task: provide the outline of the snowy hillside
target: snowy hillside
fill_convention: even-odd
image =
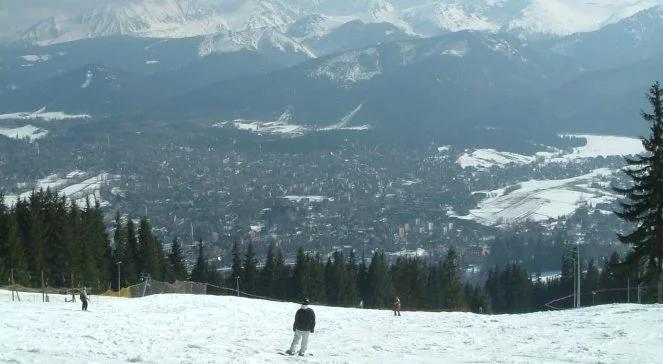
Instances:
[[[495,149],[478,149],[471,151],[467,151],[457,158],[457,163],[463,168],[473,167],[479,169],[487,169],[494,166],[503,167],[510,164],[521,165],[530,164],[538,161],[543,164],[552,163],[564,163],[600,157],[621,156],[634,155],[645,152],[640,139],[630,137],[582,134],[569,134],[563,136],[585,139],[587,143],[583,146],[574,148],[569,151],[564,151],[560,150],[539,152],[532,156],[523,155],[515,153],[493,150]]]
[[[475,191],[474,194],[482,197],[476,208],[470,210],[466,216],[453,215],[463,220],[472,220],[484,225],[496,225],[501,226],[528,221],[545,221],[571,215],[582,206],[608,214],[612,212],[609,206],[620,198],[611,188],[611,184],[618,174],[615,170],[601,168],[586,174],[569,178],[552,180],[528,180],[490,191]],[[479,170],[486,170],[492,167],[504,168],[510,165],[545,164],[562,164],[578,162],[598,157],[625,156],[635,155],[644,152],[641,141],[635,138],[617,136],[583,135],[568,135],[569,136],[586,139],[586,144],[568,151],[542,152],[529,156],[489,149],[479,149],[462,154],[455,162],[463,168],[475,168]]]
[[[88,201],[93,205],[98,202],[101,206],[107,206],[108,202],[103,199],[101,192],[102,188],[110,187],[111,183],[117,180],[119,176],[106,173],[102,173],[93,177],[88,173],[77,170],[64,174],[53,174],[41,179],[37,180],[30,190],[15,195],[11,194],[5,194],[5,203],[11,207],[20,199],[28,199],[34,190],[47,190],[56,191],[65,196],[71,201],[75,201],[78,206],[82,208],[86,206]],[[38,131],[42,129],[38,129],[31,135],[19,135],[22,139],[27,137],[33,140],[37,139],[46,135],[47,131]],[[35,128],[28,125],[26,128]],[[0,129],[0,134],[3,134],[2,129]]]
[[[22,303],[9,302],[10,293],[5,291],[0,296],[0,308],[4,312],[0,327],[0,361],[23,363],[88,362],[203,363],[280,363],[438,363],[461,362],[557,363],[564,362],[613,362],[656,363],[661,356],[663,309],[660,305],[611,305],[568,311],[496,316],[461,313],[405,313],[398,318],[385,311],[332,308],[312,306],[317,316],[316,330],[309,342],[309,356],[292,358],[279,355],[290,343],[293,316],[299,305],[226,297],[175,295],[154,296],[140,299],[92,298],[89,312],[81,312],[78,304],[65,303],[63,297],[51,296],[51,303],[34,303],[39,299],[24,294]]]
[[[496,31],[502,29],[512,31],[522,35],[566,35],[578,32],[593,31],[633,15],[638,12],[661,4],[662,0],[600,0],[589,2],[570,0],[439,0],[435,1],[417,0],[370,0],[348,1],[314,0],[287,1],[281,0],[220,0],[132,0],[125,2],[109,4],[90,9],[81,9],[80,13],[44,19],[18,35],[19,39],[42,45],[83,39],[117,35],[164,38],[180,38],[214,34],[221,32],[238,32],[269,28],[286,33],[289,26],[295,25],[299,39],[322,36],[342,24],[357,20],[367,23],[390,23],[409,33],[427,36],[462,30]]]
[[[484,199],[480,201],[476,209],[470,210],[468,215],[458,217],[462,219],[473,220],[485,225],[495,225],[510,224],[527,221],[545,221],[571,215],[582,206],[587,206],[593,210],[601,205],[608,206],[620,197],[609,190],[610,178],[614,172],[604,167],[582,176],[557,180],[532,180],[492,191],[480,191],[475,193],[485,195]],[[602,212],[611,214],[609,206]]]

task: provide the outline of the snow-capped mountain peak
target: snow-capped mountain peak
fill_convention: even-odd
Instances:
[[[294,39],[283,34],[276,28],[260,28],[256,29],[250,29],[238,32],[230,31],[226,31],[211,35],[205,37],[199,48],[199,55],[203,57],[213,53],[225,53],[236,52],[242,50],[264,50],[268,49],[275,50],[282,53],[301,54],[308,58],[314,58],[317,56],[309,48]]]
[[[299,41],[307,38],[323,36],[337,27],[349,22],[359,20],[366,23],[390,23],[408,33],[429,36],[464,30],[491,31],[505,30],[524,36],[561,36],[579,32],[593,31],[631,16],[640,11],[663,4],[663,0],[595,0],[591,2],[572,0],[343,0],[215,0],[131,0],[124,2],[104,5],[65,17],[49,18],[29,28],[20,35],[19,39],[38,44],[50,44],[88,38],[121,35],[162,38],[178,38],[209,35],[231,31],[240,32],[269,28],[290,36]]]

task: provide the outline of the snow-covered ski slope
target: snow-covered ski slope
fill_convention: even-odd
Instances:
[[[88,312],[81,312],[79,304],[65,303],[62,296],[51,296],[51,303],[34,303],[38,299],[23,295],[23,303],[10,303],[8,291],[0,294],[0,362],[39,363],[109,363],[130,362],[153,363],[413,363],[564,363],[660,363],[663,356],[663,306],[611,305],[568,311],[496,316],[464,313],[405,313],[399,318],[386,311],[333,308],[314,306],[317,316],[316,332],[311,336],[309,350],[312,356],[293,358],[279,355],[290,343],[293,316],[299,305],[230,297],[179,295],[163,295],[137,299],[93,298]]]

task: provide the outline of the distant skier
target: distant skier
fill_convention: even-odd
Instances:
[[[397,297],[396,296],[393,302],[393,306],[394,316],[401,316],[400,309],[401,311],[401,302],[399,298]]]
[[[364,305],[363,300],[360,300],[359,307],[361,309],[365,308],[364,307]]]
[[[314,332],[315,326],[315,314],[313,310],[307,306],[310,304],[308,298],[305,298],[300,309],[296,313],[293,325],[294,336],[289,350],[285,351],[289,355],[294,355],[296,350],[297,345],[301,338],[301,346],[299,352],[299,356],[304,356],[307,349],[309,334]]]
[[[82,309],[83,311],[87,311],[89,298],[86,289],[86,287],[83,287],[82,291],[80,293],[80,299],[82,303]]]

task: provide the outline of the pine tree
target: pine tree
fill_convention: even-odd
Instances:
[[[306,293],[305,291],[308,273],[309,272],[307,256],[304,253],[303,249],[300,247],[297,252],[293,274],[290,280],[289,289],[290,295],[289,299],[299,301],[305,297]]]
[[[127,241],[125,250],[122,255],[122,278],[126,286],[134,284],[138,282],[139,271],[138,262],[138,242],[136,236],[135,226],[131,217],[128,217],[126,228],[126,237]]]
[[[96,287],[98,282],[99,275],[98,266],[95,255],[96,251],[95,246],[95,238],[92,231],[86,227],[92,224],[91,208],[88,201],[85,209],[80,212],[81,225],[80,226],[81,233],[78,242],[78,246],[76,249],[78,253],[78,259],[77,263],[79,274],[77,278],[80,286]],[[74,203],[72,203],[72,215],[77,214],[77,210]]]
[[[362,253],[361,260],[357,268],[357,277],[356,279],[359,297],[360,301],[365,302],[369,294],[368,285],[368,268],[364,254]]]
[[[122,274],[122,270],[120,265],[117,263],[122,262],[124,252],[127,248],[126,229],[122,222],[120,212],[117,210],[114,222],[114,229],[113,240],[114,244],[113,257],[113,277],[118,277],[118,269],[120,269],[120,275]],[[114,289],[116,290],[118,289],[116,280],[114,279],[112,280]]]
[[[250,242],[248,246],[244,261],[242,273],[242,282],[243,286],[242,290],[250,294],[254,294],[257,293],[258,281],[258,268],[257,270],[258,261],[256,257],[256,253],[254,248],[253,243]]]
[[[426,306],[430,309],[438,309],[442,308],[442,291],[440,275],[441,275],[441,262],[438,263],[429,267],[429,271],[426,286]]]
[[[26,258],[25,247],[19,232],[19,225],[15,214],[10,214],[7,219],[7,230],[6,247],[8,256],[7,261],[8,270],[13,270],[15,282],[22,285],[29,285],[28,271],[28,267]]]
[[[383,253],[375,252],[370,263],[367,276],[367,289],[368,293],[366,301],[366,307],[373,308],[380,308],[389,307],[394,297],[393,290],[391,283],[391,279],[384,255]]]
[[[29,261],[28,263],[33,274],[31,276],[31,285],[40,286],[39,278],[40,273],[46,268],[46,228],[43,221],[45,208],[44,203],[44,191],[32,192],[29,201],[28,223],[24,225],[29,237],[25,239]],[[81,257],[78,263],[81,268],[85,265],[84,257],[88,256],[87,252],[83,248],[85,247],[78,247]],[[82,273],[85,277],[92,277],[91,269],[84,269]]]
[[[399,297],[402,303],[412,308],[422,308],[425,306],[427,275],[427,269],[421,260],[417,258],[399,258],[391,268],[391,274],[395,295]]]
[[[241,280],[243,275],[241,252],[240,247],[237,241],[235,241],[232,250],[232,262],[231,273],[227,280],[227,286],[232,287],[236,290],[238,280],[242,281]]]
[[[532,282],[526,270],[514,263],[506,268],[503,280],[506,284],[505,291],[506,289],[507,313],[522,313],[531,311],[532,309],[531,296],[532,298],[531,290]]]
[[[325,279],[326,298],[328,303],[331,305],[341,305],[345,304],[343,295],[345,290],[346,279],[345,264],[343,255],[341,251],[335,251],[330,258],[328,258],[324,273]]]
[[[616,270],[621,267],[619,255],[615,252],[609,258],[605,263],[599,277],[599,287],[604,290],[608,290],[622,288],[626,285],[626,282],[622,282]],[[613,303],[622,301],[619,292],[611,291],[601,294],[601,303]]]
[[[275,275],[272,292],[275,298],[280,299],[285,299],[289,297],[289,291],[290,269],[289,267],[285,265],[285,260],[281,250],[277,248],[276,252],[275,263]]]
[[[572,293],[574,285],[575,275],[575,263],[572,253],[565,252],[562,258],[561,278],[560,283],[560,288],[563,292],[567,292]]]
[[[441,285],[443,288],[442,307],[448,309],[457,309],[465,306],[464,290],[460,272],[460,261],[455,249],[450,248],[444,261],[441,268]]]
[[[651,281],[658,280],[658,304],[663,303],[663,89],[657,81],[649,90],[648,99],[652,109],[651,113],[642,112],[643,119],[650,124],[651,135],[641,140],[646,153],[634,158],[626,158],[627,164],[631,167],[623,170],[629,176],[633,183],[632,187],[615,189],[626,196],[626,200],[620,202],[622,210],[616,213],[620,218],[635,225],[635,229],[629,234],[618,234],[619,241],[632,247],[631,252],[627,255],[624,264],[636,272],[641,272],[644,279]]]
[[[502,288],[501,277],[500,273],[497,267],[495,267],[490,269],[488,273],[488,277],[485,284],[485,290],[488,294],[490,298],[492,310],[497,313],[504,312],[505,302],[506,301],[504,292]]]
[[[599,287],[599,272],[598,270],[593,259],[588,262],[587,271],[585,275],[582,283],[582,287],[583,291],[588,292],[594,296]]]
[[[106,290],[110,288],[109,285],[111,278],[112,264],[112,251],[104,222],[104,215],[98,202],[96,202],[94,207],[89,210],[89,223],[86,227],[89,231],[90,240],[98,274],[98,285],[100,290]],[[62,246],[62,243],[57,244]]]
[[[472,296],[470,306],[473,312],[478,313],[483,313],[487,314],[492,313],[488,296],[486,295],[485,291],[478,286],[476,286],[472,289],[471,298]]]
[[[190,280],[194,282],[207,283],[208,279],[208,275],[209,269],[207,261],[204,252],[202,240],[198,244],[198,253],[195,265],[191,273]]]
[[[260,270],[259,275],[258,293],[263,296],[270,297],[274,297],[275,289],[275,283],[277,274],[276,271],[276,259],[275,248],[274,244],[270,244],[268,249],[266,258],[265,263],[262,269]]]
[[[161,255],[163,251],[160,247],[159,243],[153,235],[147,217],[144,217],[140,220],[138,232],[139,260],[139,266],[141,273],[149,273],[152,279],[161,280],[162,276]]]
[[[171,247],[171,251],[168,255],[168,260],[170,264],[171,270],[171,276],[173,281],[182,281],[186,280],[188,275],[186,269],[184,255],[179,241],[176,236],[173,240]]]
[[[353,250],[351,250],[345,271],[345,277],[343,287],[342,300],[342,304],[345,306],[351,307],[355,306],[359,304],[359,292],[357,284],[358,272],[356,257]]]
[[[309,261],[307,265],[308,271],[305,287],[305,296],[309,298],[313,302],[326,302],[325,292],[324,265],[321,255],[319,253],[312,257],[308,257]]]

